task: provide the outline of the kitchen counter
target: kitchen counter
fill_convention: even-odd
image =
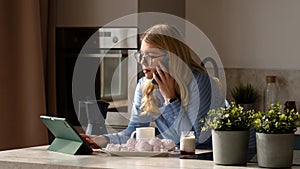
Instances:
[[[214,165],[213,161],[204,160],[186,159],[180,159],[177,157],[123,157],[109,156],[108,154],[95,152],[91,155],[72,155],[64,154],[56,152],[48,151],[47,148],[49,146],[38,146],[40,147],[35,147],[11,150],[3,151],[0,152],[0,168],[4,168],[15,169],[19,168],[26,169],[38,169],[42,168],[53,169],[68,169],[75,168],[79,169],[84,169],[111,168],[115,168],[130,169],[135,168],[152,169],[167,168],[165,169],[184,168],[195,168],[218,169],[229,169],[233,167],[231,166]],[[258,168],[256,163],[250,163],[245,166],[235,166],[234,169],[254,168]],[[300,152],[295,150],[294,157],[294,161],[300,162]],[[300,165],[291,167],[293,169],[300,169]]]

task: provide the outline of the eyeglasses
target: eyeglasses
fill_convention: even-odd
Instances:
[[[155,56],[148,55],[144,54],[139,51],[135,53],[134,52],[135,59],[136,59],[138,63],[142,64],[142,60],[143,61],[149,66],[151,66],[154,60],[160,57],[162,57],[166,55],[166,54]]]

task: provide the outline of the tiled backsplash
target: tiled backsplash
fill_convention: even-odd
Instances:
[[[263,104],[263,99],[264,91],[266,84],[266,76],[271,75],[276,75],[276,82],[279,90],[278,95],[280,104],[284,104],[287,101],[296,101],[297,110],[300,110],[300,70],[275,70],[253,69],[247,69],[225,68],[227,88],[227,94],[226,98],[230,101],[233,101],[230,91],[235,87],[241,83],[244,84],[250,83],[253,87],[257,89],[259,93],[259,99],[255,106],[257,110],[262,110]]]

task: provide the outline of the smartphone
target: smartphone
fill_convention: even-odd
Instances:
[[[193,155],[180,155],[180,159],[192,159],[205,160],[212,161],[213,159],[213,152],[204,152],[206,153],[202,153]]]
[[[168,54],[167,52],[166,56],[165,56],[163,61],[162,62],[163,64],[166,68],[168,71],[168,61],[169,59]],[[158,85],[155,79],[153,77],[152,80],[152,84]],[[155,75],[161,80],[159,75],[157,71],[156,70]]]

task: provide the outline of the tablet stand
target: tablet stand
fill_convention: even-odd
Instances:
[[[53,151],[69,154],[75,155],[84,154],[91,154],[92,152],[92,150],[88,148],[86,148],[83,142],[76,141],[59,138],[55,138],[54,140],[48,148],[48,150]]]

